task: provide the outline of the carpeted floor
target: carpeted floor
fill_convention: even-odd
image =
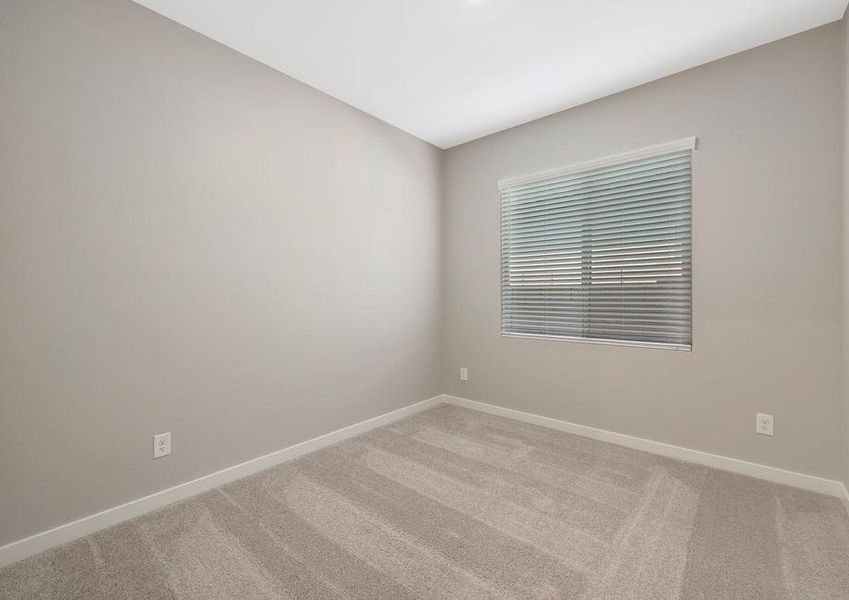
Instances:
[[[849,519],[838,500],[646,454],[468,410],[445,405],[23,561],[0,570],[0,598],[154,599],[407,598],[474,599],[478,598],[695,599],[849,599]]]

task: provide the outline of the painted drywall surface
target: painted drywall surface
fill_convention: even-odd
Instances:
[[[842,291],[843,327],[843,352],[842,357],[843,391],[842,395],[844,412],[843,449],[844,472],[843,481],[849,490],[849,17],[845,16],[841,23],[843,38],[843,59],[844,107],[842,124],[843,128],[843,146],[842,150],[843,168],[843,230],[842,234],[843,246],[843,287]]]
[[[830,478],[841,477],[841,208],[842,38],[840,24],[833,24],[451,149],[443,157],[444,298],[443,379],[446,393],[628,434]],[[700,139],[694,162],[693,244],[694,351],[684,352],[500,337],[499,180],[695,135]],[[771,438],[754,434],[755,412],[774,413],[776,436]],[[470,368],[467,384],[457,378],[460,365]]]
[[[0,545],[28,535],[440,393],[438,372],[440,156],[437,149],[125,0],[12,0],[0,4],[0,437]],[[153,433],[173,433],[173,455],[151,461]]]

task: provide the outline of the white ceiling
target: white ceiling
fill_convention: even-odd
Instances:
[[[437,146],[446,148],[842,18],[847,0],[135,0],[157,12]]]

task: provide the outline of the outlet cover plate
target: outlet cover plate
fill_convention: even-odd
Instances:
[[[773,415],[758,413],[756,416],[756,432],[763,435],[774,436],[774,419]]]
[[[170,431],[165,433],[158,434],[153,437],[153,458],[155,459],[167,456],[171,454],[171,435]]]

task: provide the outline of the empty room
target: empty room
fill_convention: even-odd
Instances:
[[[849,23],[844,0],[0,0],[0,600],[568,599],[585,600],[849,600]]]

